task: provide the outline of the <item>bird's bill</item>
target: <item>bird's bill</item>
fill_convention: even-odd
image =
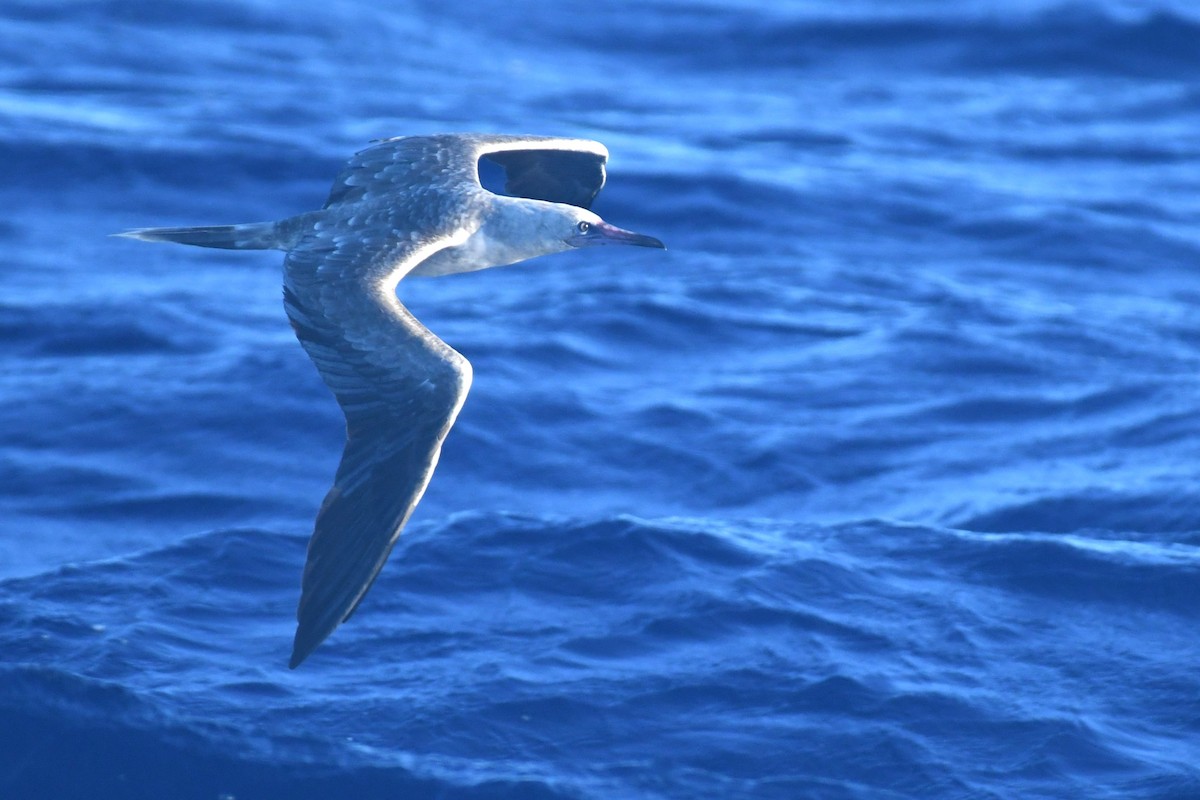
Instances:
[[[569,239],[568,243],[576,247],[599,245],[631,245],[666,249],[665,245],[659,239],[646,235],[625,230],[605,222],[592,223],[587,232],[578,234]]]

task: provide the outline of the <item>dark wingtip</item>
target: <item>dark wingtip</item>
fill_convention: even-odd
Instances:
[[[294,638],[293,649],[289,664],[289,669],[294,669],[302,663],[329,635],[332,631],[333,627],[323,631],[314,630],[302,622],[298,627]]]
[[[301,641],[300,631],[298,631],[294,642],[293,649],[289,662],[289,669],[296,669],[316,648],[320,643],[322,639],[312,640],[311,638],[307,641]]]
[[[297,613],[298,623],[295,634],[289,668],[294,669],[316,650],[353,611],[343,614],[335,607],[325,609],[324,613],[314,612],[314,601],[311,595],[311,590],[306,590],[303,594]]]

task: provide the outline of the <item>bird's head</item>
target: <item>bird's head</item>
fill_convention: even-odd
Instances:
[[[659,239],[619,228],[604,221],[600,217],[588,210],[573,206],[559,205],[560,218],[556,223],[556,229],[561,232],[560,238],[571,247],[584,247],[598,245],[632,245],[665,249],[665,245]]]
[[[494,201],[482,227],[473,239],[475,244],[449,251],[452,255],[438,255],[421,266],[416,274],[443,274],[509,264],[540,256],[592,245],[623,244],[666,249],[659,239],[623,230],[607,223],[589,210],[568,204],[522,198],[505,198]],[[452,259],[452,265],[440,263]],[[436,271],[429,270],[434,261]]]

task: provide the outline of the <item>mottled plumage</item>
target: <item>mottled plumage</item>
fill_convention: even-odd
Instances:
[[[601,144],[585,140],[475,133],[389,139],[356,154],[338,174],[323,209],[276,222],[229,226],[137,229],[122,236],[230,249],[284,249],[284,306],[297,336],[345,413],[348,439],[333,483],[319,511],[308,550],[291,667],[295,667],[353,612],[378,574],[431,477],[444,440],[466,398],[472,375],[468,361],[425,328],[398,302],[394,287],[405,274],[438,275],[502,265],[578,246],[610,243],[662,247],[658,240],[612,227],[586,209],[604,184],[607,151]],[[506,198],[487,191],[479,183],[479,159],[491,159],[506,171]]]

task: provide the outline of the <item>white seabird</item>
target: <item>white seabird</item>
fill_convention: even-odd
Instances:
[[[333,485],[320,508],[308,549],[290,668],[295,668],[355,610],[380,571],[432,475],[443,442],[465,400],[473,376],[469,362],[420,323],[396,298],[396,284],[406,275],[440,275],[495,267],[586,245],[619,244],[664,248],[660,240],[614,227],[587,210],[605,182],[606,147],[595,141],[563,138],[480,134],[450,134],[392,138],[357,153],[338,174],[323,209],[274,222],[222,226],[134,229],[119,236],[230,249],[279,249],[287,253],[284,263],[284,307],[297,336],[345,413],[348,437]],[[498,165],[506,172],[505,197],[484,189],[478,176],[481,158]]]

